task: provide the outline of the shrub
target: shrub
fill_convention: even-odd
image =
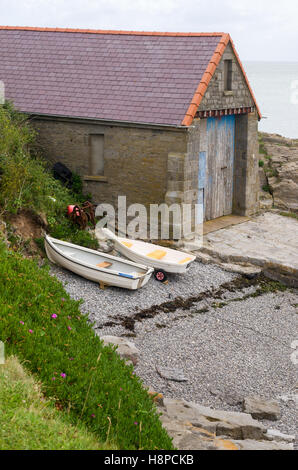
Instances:
[[[83,422],[95,433],[102,442],[115,442],[120,449],[172,449],[171,440],[162,426],[153,403],[138,377],[134,375],[133,367],[125,364],[116,353],[112,346],[104,347],[85,316],[80,313],[79,303],[71,299],[56,278],[50,276],[47,267],[39,268],[34,261],[22,258],[18,254],[8,251],[0,244],[0,339],[5,343],[8,354],[15,354],[23,361],[31,372],[37,375],[43,384],[43,392],[48,397],[57,397],[59,408],[68,410],[73,423]]]
[[[59,232],[59,238],[75,243],[92,248],[98,248],[98,243],[94,236],[86,232],[80,232],[77,227],[70,223],[66,218],[66,209],[68,205],[82,202],[85,198],[82,192],[82,181],[78,175],[74,175],[74,187],[75,193],[62,185],[60,181],[55,180],[49,170],[45,161],[35,153],[30,152],[35,140],[35,132],[29,127],[28,118],[17,112],[8,102],[5,106],[0,106],[0,160],[1,180],[0,203],[2,210],[11,213],[17,213],[21,209],[29,208],[37,214],[45,214],[50,226],[50,233],[54,236]]]
[[[265,185],[264,184],[262,188],[264,192],[269,192],[267,193],[273,194],[273,190],[271,186],[268,184]]]
[[[263,160],[259,160],[259,167],[262,168],[264,167],[264,161]]]
[[[4,106],[0,106],[0,153],[1,159],[3,156],[10,155],[23,151],[28,150],[29,146],[34,142],[35,134],[30,127],[28,122],[28,118],[15,110],[13,106],[10,102],[6,102]]]
[[[54,221],[53,225],[50,225],[49,229],[51,236],[60,240],[69,241],[78,245],[93,249],[97,249],[99,245],[98,240],[89,232],[84,230],[80,230],[78,226],[75,225],[66,217],[59,222]]]
[[[45,160],[35,155],[33,158],[30,152],[30,146],[34,143],[35,137],[35,133],[30,127],[28,123],[28,119],[14,110],[10,104],[5,106],[0,106],[0,165],[2,172],[0,200],[0,204],[9,212],[15,213],[21,208],[30,208],[36,212],[44,212],[49,216],[54,217],[61,213],[61,208],[73,201],[73,195],[57,181],[55,180],[47,169]]]
[[[269,177],[276,177],[280,176],[278,174],[278,170],[275,168],[270,168],[270,167],[266,169],[265,172],[268,178]]]
[[[74,173],[72,175],[72,179],[73,183],[72,186],[71,191],[75,198],[76,198],[77,202],[82,203],[88,200],[88,201],[92,202],[92,195],[89,193],[85,194],[83,191],[83,183],[82,179],[78,174]]]

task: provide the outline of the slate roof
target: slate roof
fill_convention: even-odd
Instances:
[[[159,33],[58,29],[44,28],[0,27],[0,80],[4,81],[6,98],[14,101],[16,107],[25,113],[120,121],[177,126],[190,125],[225,48],[231,39],[229,35],[221,33]]]

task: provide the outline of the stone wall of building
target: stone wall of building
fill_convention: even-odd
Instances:
[[[216,70],[211,80],[207,90],[199,107],[199,111],[203,111],[245,107],[250,107],[254,106],[254,102],[252,98],[242,71],[230,43],[228,45]],[[232,85],[232,91],[225,92],[224,73],[224,60],[233,60],[232,68],[233,72]]]
[[[199,163],[198,159],[200,140],[200,129],[201,121],[196,118],[188,129],[187,136],[187,145],[185,153],[169,153],[168,158],[167,191],[165,200],[168,205],[179,204],[183,207],[183,219],[181,219],[181,226],[185,237],[195,232],[196,226],[196,205],[198,201],[198,167]]]
[[[110,203],[116,206],[118,195],[127,195],[127,205],[138,203],[147,206],[151,203],[163,203],[168,189],[168,155],[173,152],[185,153],[187,146],[187,130],[177,130],[111,126],[94,123],[87,123],[63,120],[36,119],[33,121],[38,134],[38,142],[45,157],[53,163],[60,161],[82,177],[90,176],[89,165],[90,150],[89,139],[90,134],[104,134],[104,157],[105,163],[104,176],[95,181],[87,179],[84,184],[84,191],[92,193],[96,203]]]
[[[256,213],[259,209],[259,185],[260,187],[259,178],[259,154],[258,131],[258,117],[256,112],[248,114],[247,118],[248,122],[247,129],[247,164],[246,187],[246,192],[245,215],[252,215]]]
[[[255,213],[259,208],[259,168],[258,163],[259,159],[258,138],[258,118],[255,112],[247,115],[236,116],[235,145],[234,174],[233,209],[233,213],[241,215],[249,216]]]

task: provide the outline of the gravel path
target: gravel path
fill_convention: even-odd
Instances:
[[[266,426],[292,434],[296,433],[297,412],[294,399],[297,392],[297,370],[291,359],[293,341],[298,339],[297,320],[298,294],[290,290],[253,297],[246,296],[255,291],[255,286],[231,292],[225,288],[218,297],[210,292],[210,288],[219,289],[224,283],[233,283],[238,276],[221,270],[218,266],[195,263],[185,276],[170,276],[168,285],[162,285],[153,279],[141,290],[133,292],[115,288],[109,288],[103,291],[95,284],[55,266],[51,270],[65,285],[71,296],[76,299],[83,298],[82,311],[87,312],[99,335],[134,336],[132,340],[140,351],[140,360],[135,370],[145,383],[168,397],[182,398],[220,409],[241,411],[240,399],[255,394],[278,400],[282,409],[282,419],[277,422],[263,422]],[[169,302],[178,297],[186,300],[203,292],[207,294],[190,304],[187,310],[179,307],[173,311],[156,308],[150,318],[134,322],[134,328],[128,329],[123,326],[122,319],[135,318],[138,311]],[[180,369],[188,381],[180,383],[160,378],[155,366]]]

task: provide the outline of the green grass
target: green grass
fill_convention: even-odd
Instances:
[[[268,153],[265,142],[264,142],[262,134],[259,133],[259,139],[258,137],[259,145],[259,154],[264,158],[270,162],[272,158],[272,156],[268,154]],[[263,161],[262,159],[261,161]],[[265,162],[264,163],[265,165]]]
[[[22,258],[19,254],[8,251],[0,244],[0,339],[4,342],[8,355],[16,355],[43,384],[42,392],[48,397],[55,397],[61,409],[67,410],[74,425],[82,421],[96,436],[101,442],[114,443],[121,449],[172,449],[171,440],[162,426],[155,407],[141,381],[133,372],[133,367],[125,364],[112,346],[104,347],[85,316],[80,313],[79,303],[70,298],[59,281],[50,275],[47,267],[39,268],[34,261]],[[99,301],[98,310],[104,312]]]
[[[279,174],[278,176],[278,170],[275,168],[270,167],[266,167],[265,169],[265,173],[267,177],[274,177],[278,178]]]
[[[4,365],[0,365],[0,450],[110,450],[111,447],[97,441],[94,435],[81,424],[75,426],[71,424],[67,413],[58,411],[53,400],[45,399],[42,394],[40,384],[31,376],[26,371],[16,357],[9,357]]]
[[[271,194],[273,193],[272,187],[268,184],[267,185],[263,185],[263,186],[262,188],[264,192],[267,192]]]
[[[258,136],[259,144],[259,152],[262,156],[263,155],[267,156],[268,154],[262,135],[259,132],[259,138]]]
[[[280,212],[280,215],[286,217],[293,218],[297,220],[298,220],[298,214],[291,212]]]

